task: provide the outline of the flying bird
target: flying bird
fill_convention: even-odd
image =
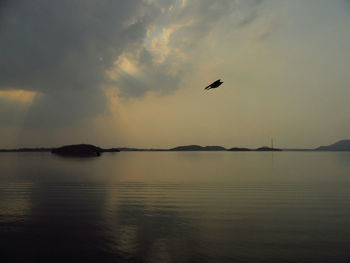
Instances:
[[[221,79],[219,79],[217,80],[208,86],[203,89],[207,90],[215,88],[218,88],[223,82],[222,83]]]

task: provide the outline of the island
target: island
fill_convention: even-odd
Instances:
[[[79,144],[77,145],[69,145],[56,148],[51,151],[51,153],[59,155],[68,156],[80,156],[85,157],[96,156],[100,156],[102,151],[102,149],[93,145],[85,144]]]
[[[190,145],[186,146],[180,146],[170,149],[170,151],[226,151],[227,149],[221,146],[203,146],[205,147],[198,145]]]
[[[99,156],[104,152],[119,152],[118,148],[104,149],[93,145],[87,144],[78,144],[76,145],[68,145],[57,148],[52,149],[51,153],[63,156],[69,156],[88,157]]]
[[[337,142],[327,146],[321,146],[315,149],[317,151],[350,151],[350,140],[341,140]]]
[[[282,151],[282,149],[277,148],[273,148],[265,146],[258,148],[254,151]]]
[[[227,148],[220,146],[210,146],[190,145],[180,146],[168,149],[146,148],[123,147],[115,148],[104,149],[90,144],[82,144],[68,145],[60,147],[54,148],[29,148],[7,149],[0,149],[0,153],[3,152],[50,152],[54,154],[57,154],[69,156],[100,156],[102,152],[107,152],[134,151],[140,151],[144,152],[151,151],[229,151],[233,152],[235,151],[239,152],[246,151],[290,151],[350,151],[350,140],[341,140],[337,142],[327,146],[321,146],[316,148],[302,149],[283,149],[264,146],[256,149],[251,149],[243,147],[239,147]]]
[[[250,151],[252,150],[248,148],[234,147],[230,149],[227,150],[230,151]]]

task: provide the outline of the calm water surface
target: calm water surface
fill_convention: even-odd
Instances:
[[[0,238],[1,258],[9,262],[19,261],[52,262],[80,261],[85,262],[318,262],[350,262],[350,152],[245,152],[123,152],[113,154],[108,152],[96,159],[62,158],[46,153],[0,153]]]

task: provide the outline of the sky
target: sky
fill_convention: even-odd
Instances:
[[[0,148],[33,147],[53,147],[66,144],[89,143],[104,147],[166,148],[189,144],[216,145],[227,147],[257,147],[269,145],[272,137],[277,148],[309,148],[330,144],[338,140],[350,138],[350,1],[346,0],[235,0],[66,0],[55,1],[41,0],[1,0],[0,5]],[[204,87],[219,78],[224,82],[219,88],[205,91]]]

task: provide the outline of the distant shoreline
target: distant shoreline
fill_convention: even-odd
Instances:
[[[261,151],[254,149],[248,150],[250,151],[218,150],[181,150],[159,149],[122,149],[118,148],[120,153],[121,152],[182,152],[190,152],[188,151],[193,152],[195,151],[200,152],[219,152],[217,151],[224,152],[261,152]],[[287,152],[345,152],[350,151],[350,149],[348,150],[328,150],[308,149],[280,149],[280,151]],[[51,152],[54,148],[47,149],[43,150],[38,150],[34,148],[32,149],[0,149],[0,153],[4,153],[25,152]],[[105,152],[114,152],[112,151],[102,151]]]
[[[174,148],[166,149],[157,149],[149,148],[145,149],[141,148],[132,148],[126,147],[112,148],[106,149],[97,147],[101,153],[104,152],[121,152],[125,151],[142,152],[146,151],[149,152],[172,151],[231,151],[244,152],[275,151],[304,151],[302,152],[313,151],[323,152],[330,151],[350,151],[350,140],[342,140],[327,146],[321,146],[314,149],[301,149],[289,148],[283,149],[266,147],[266,146],[258,148],[253,149],[240,147],[227,148],[220,146],[207,146],[193,145],[179,146]],[[49,147],[51,148],[43,147],[38,147],[36,148],[29,148],[7,149],[0,149],[0,152],[6,153],[7,152],[51,152],[61,147]]]
[[[173,148],[167,149],[156,149],[150,148],[146,149],[140,148],[134,148],[122,147],[118,148],[104,149],[100,148],[100,152],[157,152],[163,152],[168,151],[166,152],[183,151],[250,151],[254,152],[258,151],[287,151],[284,149],[273,148],[265,147],[260,147],[255,149],[245,148],[240,148],[236,147],[227,149],[221,146],[205,146],[205,147],[197,145],[191,145],[187,146],[181,146]],[[29,148],[7,149],[0,149],[0,152],[53,152],[60,147],[54,147],[52,148]],[[304,149],[303,149],[297,151],[301,151],[310,151],[308,150]]]

